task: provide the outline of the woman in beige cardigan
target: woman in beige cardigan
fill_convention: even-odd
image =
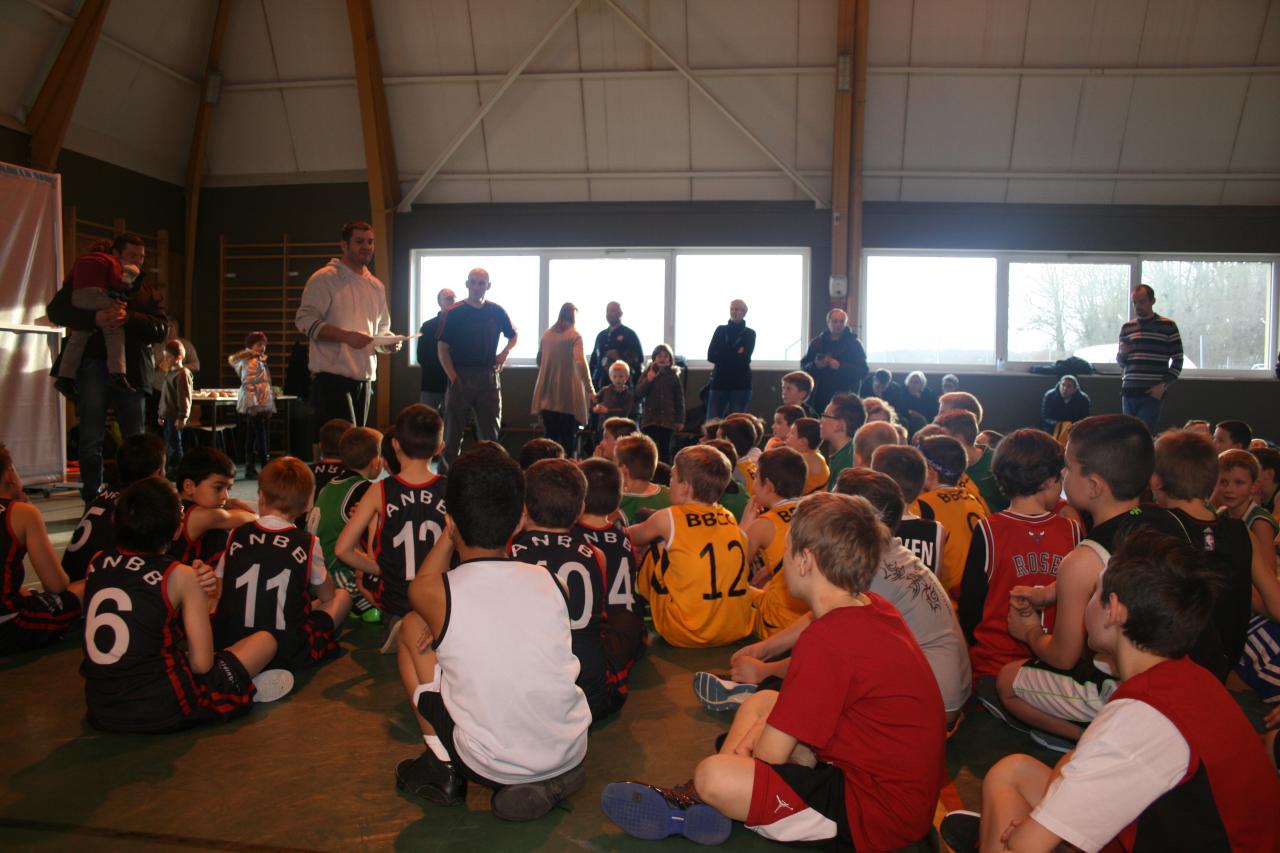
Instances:
[[[539,371],[532,399],[531,413],[541,415],[545,436],[561,444],[569,458],[574,458],[578,426],[587,424],[589,400],[593,393],[588,364],[585,357],[582,337],[575,329],[576,306],[566,302],[560,310],[557,322],[542,335],[538,357]]]

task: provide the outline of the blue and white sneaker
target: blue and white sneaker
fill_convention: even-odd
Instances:
[[[735,711],[746,699],[757,690],[757,684],[739,683],[721,678],[712,673],[703,671],[695,673],[693,677],[693,688],[696,696],[706,710],[713,712]]]
[[[606,786],[602,795],[602,808],[608,818],[631,836],[648,840],[659,840],[676,834],[700,844],[717,845],[727,840],[732,830],[732,820],[700,800],[689,784],[672,788],[662,788],[638,782],[615,782]]]

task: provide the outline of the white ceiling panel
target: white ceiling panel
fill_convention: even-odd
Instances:
[[[568,0],[469,0],[470,19],[477,71],[481,73],[506,73],[516,66],[538,42],[552,23],[556,21],[569,5]],[[580,68],[577,46],[576,24],[572,16],[557,31],[528,66],[530,71],[574,71]]]
[[[267,19],[261,2],[233,2],[229,10],[223,47],[222,68],[225,82],[229,84],[271,81],[280,79],[276,67],[271,37],[267,29]]]
[[[1029,0],[915,0],[911,52],[911,64],[927,66],[1016,66],[1022,63]]]
[[[924,178],[903,178],[900,199],[905,202],[916,201],[955,202],[1003,202],[1005,198],[1007,181],[1000,179],[946,179]]]
[[[577,15],[578,37],[583,68],[591,70],[669,68],[668,63],[628,24],[615,12],[600,2],[588,2],[580,6]],[[619,4],[669,52],[682,62],[688,62],[688,45],[685,6],[685,0],[620,0]]]
[[[582,84],[582,100],[586,118],[588,164],[591,171],[684,170],[690,166],[688,95],[685,79],[640,79],[585,80]]]
[[[1024,77],[1021,83],[1011,166],[1011,170],[1042,171],[1066,170],[1071,163],[1075,128],[1083,82],[1080,78],[1060,77]]]
[[[909,79],[907,75],[877,75],[869,78],[867,88],[867,111],[864,126],[865,138],[863,152],[865,169],[900,169],[902,165]]]
[[[691,180],[686,178],[629,180],[623,179],[591,179],[590,184],[590,196],[592,201],[688,201],[691,196]]]
[[[905,66],[911,62],[911,36],[913,12],[915,0],[871,0],[869,13],[868,61],[870,66]],[[829,20],[835,22],[834,14]],[[829,24],[834,30],[834,23]]]
[[[1057,180],[1011,179],[1008,183],[1006,201],[1010,203],[1100,204],[1110,203],[1114,189],[1115,181],[1095,180]]]
[[[359,103],[355,87],[338,88],[285,90],[283,96],[299,170],[305,172],[318,172],[366,168]]]
[[[1249,83],[1240,125],[1235,135],[1235,144],[1230,163],[1231,171],[1267,171],[1280,172],[1280,76],[1256,76]]]
[[[1260,38],[1255,63],[1261,65],[1271,65],[1280,64],[1280,4],[1272,2]]]
[[[42,11],[22,3],[8,2],[4,4],[5,23],[0,28],[0,55],[3,59],[3,71],[0,75],[0,110],[13,116],[25,118],[26,112],[34,101],[68,29]]]
[[[794,164],[796,132],[795,89],[794,79],[784,77],[708,78],[705,85],[737,118],[785,162]],[[699,92],[690,94],[692,161],[693,169],[729,169],[776,168],[763,152],[734,127]]]
[[[893,178],[865,177],[863,184],[863,195],[864,201],[898,201],[900,197],[901,179]]]
[[[1258,43],[1271,0],[1161,0],[1147,16],[1139,63],[1146,66],[1215,65],[1251,64],[1256,56]]]
[[[425,189],[420,199],[421,203],[434,204],[491,203],[490,180],[433,180]],[[413,184],[402,184],[402,194],[408,192]]]
[[[795,165],[799,169],[816,169],[829,170],[831,166],[834,132],[834,99],[832,83],[829,79],[809,76],[799,76],[796,80],[797,104],[797,132]]]
[[[835,25],[838,9],[838,0],[803,0],[798,6],[797,64],[834,66],[836,61],[836,29]]]
[[[587,180],[497,180],[492,182],[491,196],[494,203],[546,202],[577,202],[590,200]]]
[[[1181,77],[1172,79],[1156,78],[1139,78],[1135,80],[1120,164],[1120,168],[1131,171],[1222,171],[1228,167],[1242,108],[1247,79],[1240,77]]]
[[[1148,0],[1031,0],[1024,63],[1028,67],[1079,66],[1097,67],[1114,66],[1131,66],[1137,63],[1144,22],[1149,4]]]
[[[907,169],[1006,169],[1009,162],[1017,94],[1018,81],[1016,77],[941,77],[917,76],[911,81],[907,109],[904,163]]]
[[[354,62],[352,54],[352,43],[346,5],[342,0],[263,0],[266,11],[270,45],[281,80],[294,80],[354,78]]]
[[[696,178],[692,181],[692,201],[720,200],[796,200],[798,191],[794,183],[785,176],[778,178]]]
[[[686,4],[689,27],[689,64],[696,68],[752,66],[789,66],[797,64],[797,0],[697,0]]]
[[[1110,171],[1118,167],[1134,80],[1133,78],[1118,77],[1114,78],[1088,78],[1084,80],[1074,134],[1071,169],[1081,171]]]
[[[300,170],[294,153],[291,133],[285,115],[282,96],[279,91],[225,92],[210,124],[208,152],[208,173],[222,175],[292,173]]]
[[[185,182],[185,156],[181,159],[171,152],[157,153],[152,145],[140,145],[133,141],[123,141],[117,138],[86,127],[73,124],[68,129],[64,142],[64,149],[74,151],[174,184]]]
[[[489,170],[498,172],[552,171],[582,171],[586,169],[586,156],[581,87],[577,80],[540,80],[516,83],[489,113],[483,123]],[[483,98],[488,99],[495,87],[484,84],[481,88]],[[580,189],[584,195],[587,187],[584,181]],[[495,198],[501,187],[494,186]]]
[[[448,84],[410,84],[391,86],[386,89],[389,119],[393,135],[398,168],[403,173],[423,173],[481,107],[477,86],[473,83],[452,83]],[[464,141],[443,169],[448,172],[487,172],[482,129],[477,127]]]
[[[1127,180],[1117,182],[1113,202],[1119,204],[1184,205],[1215,205],[1219,203],[1223,188],[1223,181],[1153,181]]]
[[[1221,203],[1225,205],[1275,205],[1280,204],[1280,180],[1269,180],[1265,181],[1226,181],[1221,199]]]
[[[216,4],[213,0],[171,0],[166,5],[165,14],[157,14],[155,0],[112,0],[102,33],[193,79],[202,78],[208,54],[209,40]]]
[[[467,0],[379,0],[371,6],[383,75],[388,77],[436,74],[463,74],[475,72],[475,60],[471,46],[470,17]]]

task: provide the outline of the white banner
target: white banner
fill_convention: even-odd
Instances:
[[[44,308],[59,286],[63,278],[59,176],[0,162],[0,440],[6,444],[19,474],[31,485],[61,482],[65,479],[65,416],[63,399],[54,390],[49,373],[62,330],[48,328]]]

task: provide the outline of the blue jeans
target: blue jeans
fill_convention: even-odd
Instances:
[[[732,390],[708,389],[706,420],[721,419],[730,414],[748,411],[752,393],[751,389]]]
[[[167,467],[170,471],[180,463],[183,453],[183,445],[182,430],[178,428],[174,420],[165,420],[163,429],[167,455]]]
[[[246,415],[245,463],[247,472],[265,465],[270,460],[269,449],[268,424],[270,415],[266,414]]]
[[[1162,405],[1162,400],[1144,394],[1139,396],[1122,396],[1122,410],[1123,414],[1135,417],[1142,421],[1155,436]]]
[[[97,495],[103,479],[103,460],[102,453],[106,428],[106,416],[108,405],[113,408],[123,437],[142,433],[145,413],[145,396],[142,392],[126,393],[109,388],[107,363],[103,359],[86,358],[81,361],[76,377],[78,393],[77,412],[79,423],[79,460],[83,499],[87,502]]]

